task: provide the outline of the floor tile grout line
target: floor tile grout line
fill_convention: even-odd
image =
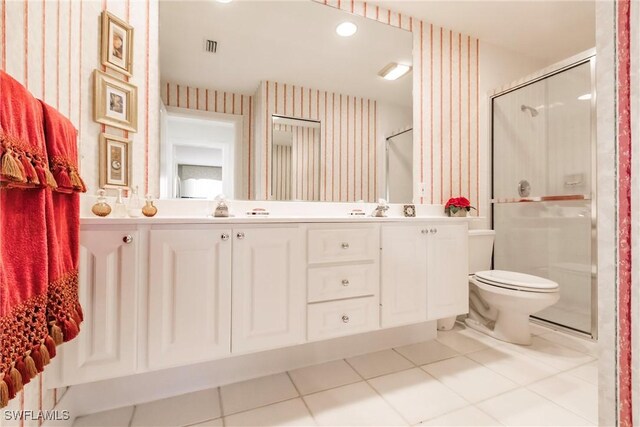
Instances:
[[[583,419],[589,423],[593,422],[585,418],[585,416],[578,412],[558,402],[554,401],[550,399],[544,395],[528,387],[523,387],[527,390],[560,407],[578,416]],[[598,422],[597,420],[596,423]]]
[[[320,425],[319,424],[310,408],[309,408],[308,404],[304,398],[304,397],[293,380],[292,375],[291,377],[290,371],[286,371],[286,373],[297,392],[298,393],[298,397],[302,402],[310,416],[316,425]]]
[[[377,389],[371,384],[358,372],[353,367],[346,359],[344,359],[347,364],[353,369],[366,385],[376,393],[405,423],[406,426],[410,426],[411,424],[399,411],[399,410],[386,399],[384,397],[381,393],[379,393]]]
[[[216,387],[218,396],[218,401],[220,409],[220,417],[222,420],[223,427],[227,426],[226,425],[224,409],[222,397],[222,388],[223,387],[220,386]]]
[[[131,415],[129,419],[128,426],[128,427],[132,427],[134,418],[137,408],[138,405],[133,405],[133,407]]]

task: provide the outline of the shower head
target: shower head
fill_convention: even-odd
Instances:
[[[522,106],[521,104],[521,110],[522,112],[529,111],[529,112],[531,115],[531,117],[536,117],[539,113],[537,109],[523,104]]]

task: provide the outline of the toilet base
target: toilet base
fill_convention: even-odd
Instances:
[[[521,313],[513,312],[507,312],[501,311],[493,329],[482,323],[471,318],[465,319],[465,324],[471,328],[499,340],[515,344],[528,346],[531,345],[531,333],[529,323],[529,316]]]

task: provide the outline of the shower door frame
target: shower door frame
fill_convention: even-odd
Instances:
[[[488,110],[490,114],[489,134],[490,148],[490,163],[488,180],[490,184],[491,228],[495,230],[494,217],[495,196],[493,183],[495,161],[493,120],[494,114],[494,100],[498,97],[538,82],[581,65],[589,63],[591,75],[591,191],[590,199],[591,203],[591,270],[590,274],[591,280],[591,332],[585,332],[547,320],[535,317],[530,318],[535,322],[584,337],[588,337],[594,340],[598,340],[598,309],[597,258],[597,156],[596,149],[597,137],[596,132],[597,128],[596,97],[596,52],[594,48],[552,65],[539,72],[529,76],[515,83],[508,85],[490,93],[488,97]]]

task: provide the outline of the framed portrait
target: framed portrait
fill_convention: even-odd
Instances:
[[[133,27],[107,11],[102,11],[101,58],[102,64],[128,76],[132,76],[133,52]]]
[[[100,156],[99,183],[100,187],[130,187],[131,179],[131,141],[128,139],[103,133],[100,136]]]
[[[94,94],[94,121],[133,132],[137,132],[137,88],[133,85],[98,70],[95,71]]]

